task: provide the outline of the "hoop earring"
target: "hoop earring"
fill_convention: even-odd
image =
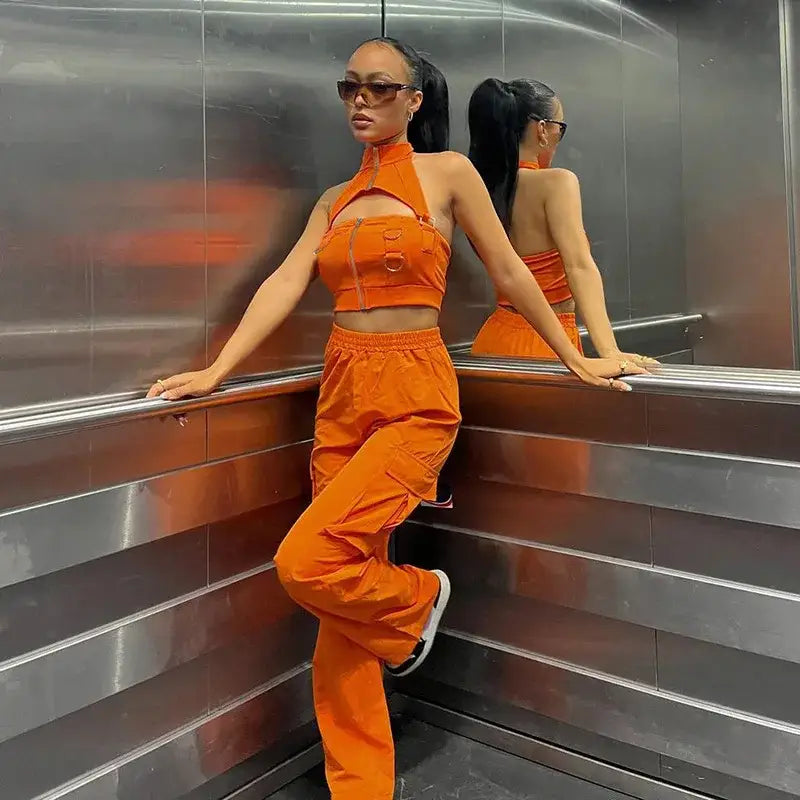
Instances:
[[[414,112],[409,112],[408,117],[408,121],[409,123],[413,120]]]

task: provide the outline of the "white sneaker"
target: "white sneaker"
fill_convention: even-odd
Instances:
[[[386,665],[386,671],[394,677],[404,677],[416,671],[423,663],[429,654],[433,644],[440,623],[450,598],[451,586],[448,576],[442,570],[433,570],[434,574],[438,577],[440,584],[439,592],[419,641],[408,659],[398,666],[392,666]]]

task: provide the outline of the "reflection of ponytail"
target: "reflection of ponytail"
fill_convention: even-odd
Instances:
[[[410,46],[390,37],[377,37],[367,41],[384,44],[391,47],[403,56],[409,71],[410,83],[422,92],[423,98],[421,107],[415,114],[408,127],[408,139],[415,151],[422,153],[442,152],[449,148],[449,93],[446,79],[439,69]]]
[[[470,99],[468,114],[470,137],[469,157],[486,184],[496,211],[506,230],[510,228],[510,215],[517,184],[520,142],[522,130],[517,122],[518,114],[516,98],[503,81],[489,77],[476,87]]]
[[[485,182],[497,213],[507,231],[510,227],[512,208],[517,187],[520,144],[530,120],[544,119],[552,115],[556,94],[547,86],[537,81],[522,79],[508,83],[489,77],[476,87],[470,99],[468,115],[470,134],[470,159]]]

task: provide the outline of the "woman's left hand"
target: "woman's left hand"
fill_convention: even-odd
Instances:
[[[636,366],[646,368],[659,365],[660,362],[650,357],[634,353],[628,353],[620,351],[612,351],[602,354],[603,358],[613,359],[626,364],[632,364]]]

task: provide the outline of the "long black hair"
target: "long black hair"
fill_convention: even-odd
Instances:
[[[421,107],[415,114],[408,127],[408,139],[415,151],[422,153],[442,152],[449,149],[449,131],[450,127],[449,106],[449,91],[445,77],[439,69],[410,46],[390,37],[375,37],[363,43],[379,43],[393,48],[404,58],[409,71],[411,84],[422,92],[423,98]]]
[[[507,231],[510,226],[512,208],[517,185],[520,143],[530,120],[551,118],[556,112],[556,93],[548,86],[535,80],[519,79],[508,82],[489,77],[476,87],[470,99],[468,114],[470,137],[469,157],[486,184],[497,213]]]

